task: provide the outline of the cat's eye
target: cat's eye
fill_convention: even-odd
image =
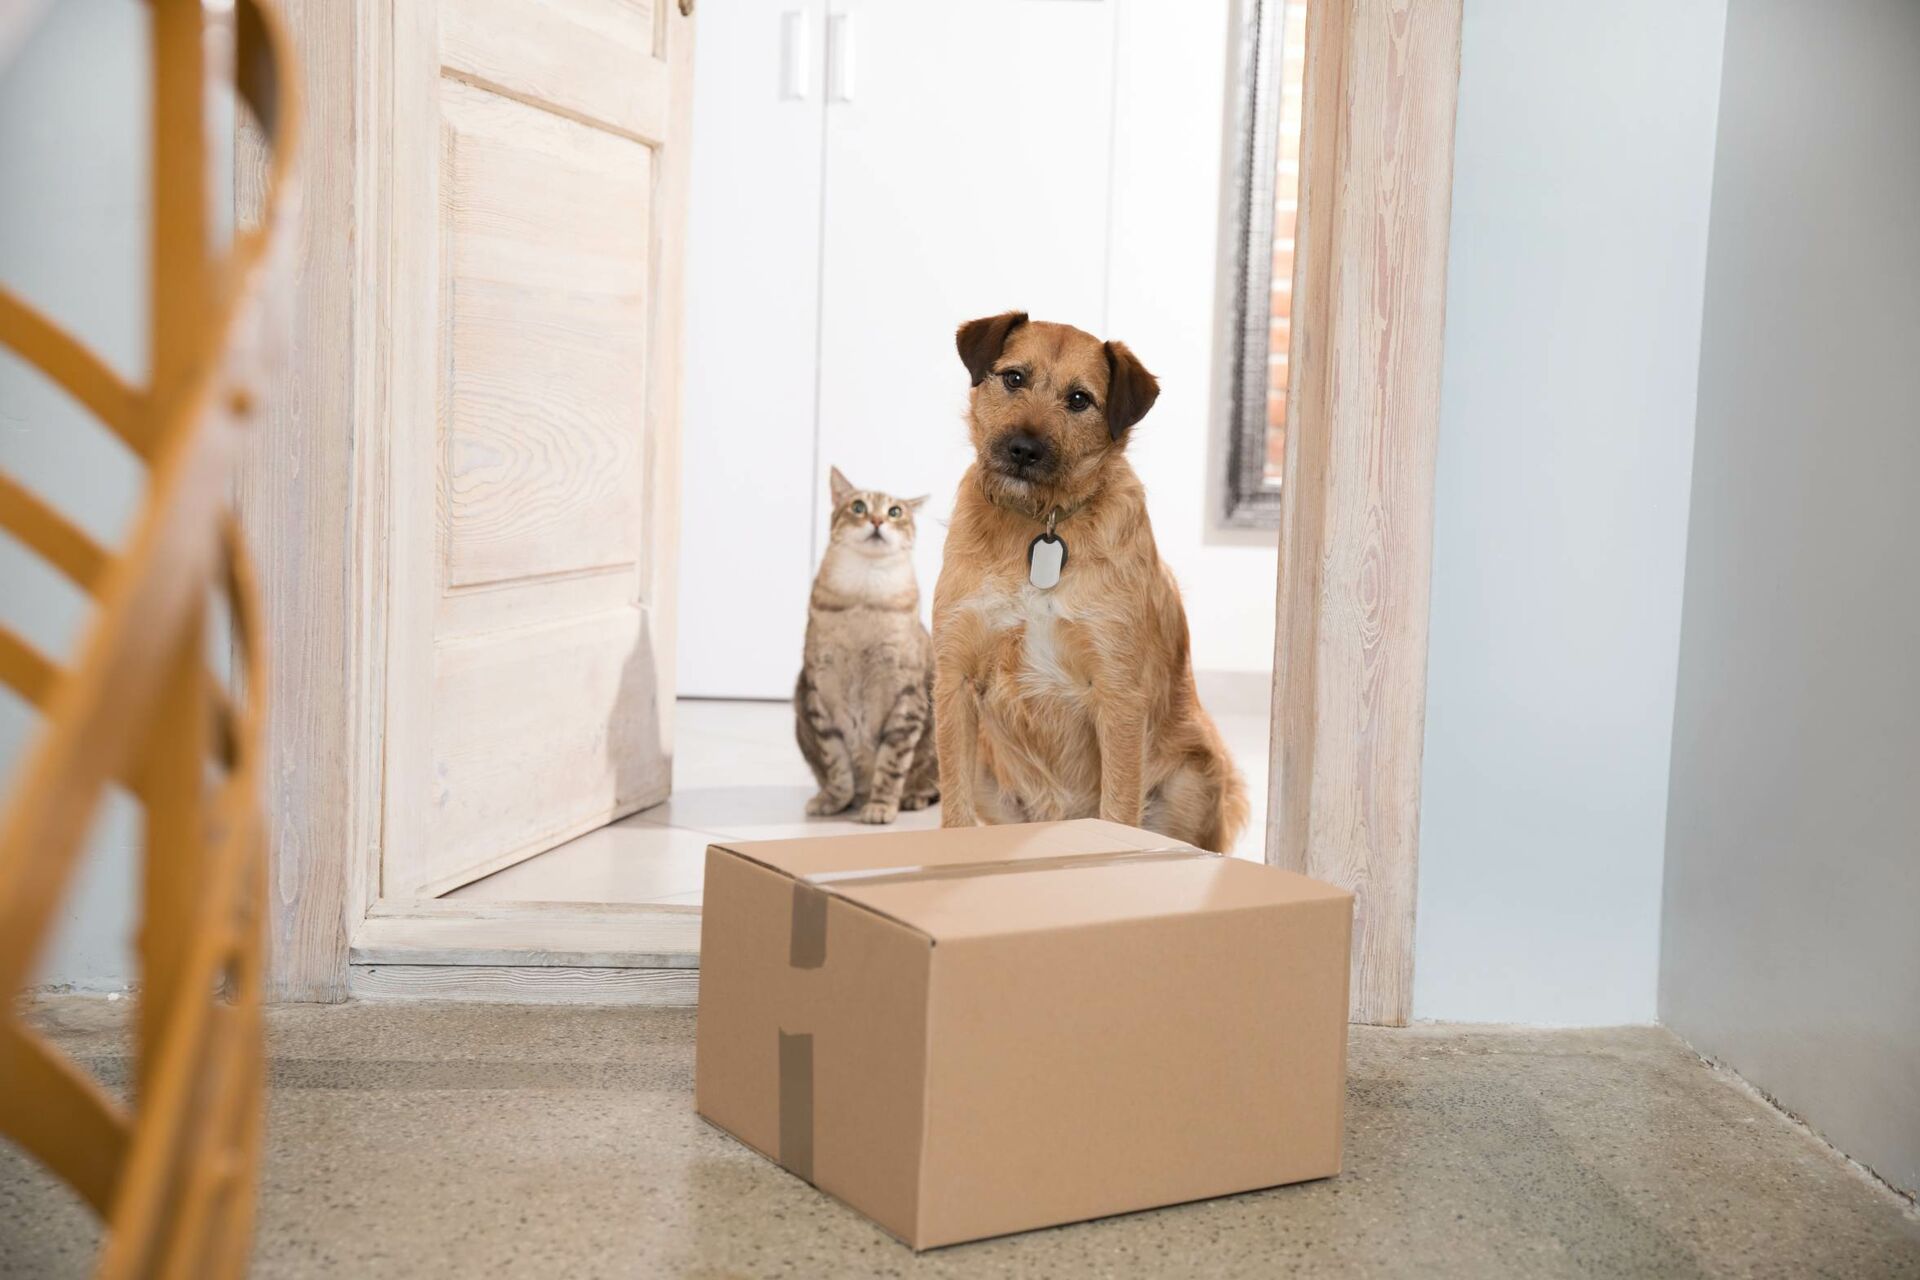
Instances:
[[[867,504],[862,500],[855,500],[851,505],[850,509],[851,513],[857,516],[866,514],[867,510]]]
[[[1066,406],[1070,412],[1079,413],[1091,407],[1093,402],[1091,395],[1083,390],[1076,389],[1069,394],[1066,399]]]
[[[899,519],[903,515],[903,511],[900,506],[896,505],[889,508],[887,513],[890,518]]]
[[[1005,387],[1010,391],[1022,388],[1026,381],[1026,374],[1020,369],[1010,369],[1002,372],[1000,376]]]

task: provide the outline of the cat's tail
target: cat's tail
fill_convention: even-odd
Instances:
[[[939,800],[939,776],[932,667],[929,663],[924,682],[926,711],[924,728],[915,750],[914,759],[903,792],[903,807],[916,809],[929,806]]]

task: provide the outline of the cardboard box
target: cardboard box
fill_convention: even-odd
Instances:
[[[919,1249],[1336,1174],[1341,1160],[1352,894],[1289,872],[1203,852],[1143,830],[1088,821],[711,845],[706,859],[695,1101],[701,1115]]]

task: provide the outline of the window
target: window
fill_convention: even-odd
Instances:
[[[1232,292],[1230,400],[1225,518],[1231,525],[1277,527],[1287,425],[1288,361],[1299,171],[1307,0],[1248,0],[1238,63],[1237,164],[1232,229],[1236,278]]]

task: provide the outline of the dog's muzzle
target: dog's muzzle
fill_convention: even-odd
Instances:
[[[1045,438],[1029,431],[1017,430],[1003,436],[993,445],[992,458],[997,470],[1008,477],[1029,481],[1043,480],[1050,475],[1055,463],[1055,452]]]

